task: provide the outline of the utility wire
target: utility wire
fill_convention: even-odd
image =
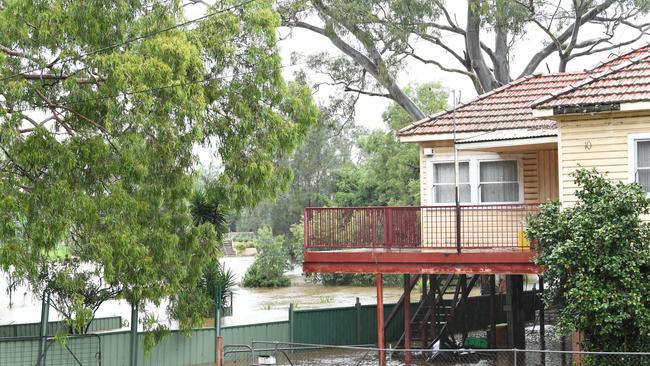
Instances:
[[[120,92],[112,95],[99,95],[94,97],[72,100],[61,103],[52,100],[52,105],[44,104],[33,105],[28,109],[10,109],[9,112],[14,113],[28,112],[37,108],[64,107],[68,107],[83,103],[108,99],[113,99],[122,96],[142,94],[180,87],[203,83],[211,81],[221,80],[225,80],[232,77],[239,76],[253,75],[256,71],[250,71],[246,72],[232,73],[225,75],[220,75],[211,77],[207,77],[199,80],[189,81],[157,87],[148,88],[140,90],[136,90]],[[279,69],[284,69],[308,64],[310,62],[306,61],[304,62],[278,66]],[[339,58],[339,55],[326,58],[328,60]],[[253,69],[257,64],[252,65]]]
[[[173,30],[204,20],[213,16],[241,8],[258,0],[246,0],[242,2],[223,9],[206,14],[200,17],[183,22],[167,27],[158,30],[153,32],[142,35],[117,43],[94,50],[81,55],[65,58],[51,63],[45,67],[41,67],[24,70],[14,74],[1,78],[0,81],[4,81],[18,77],[26,73],[30,73],[43,70],[58,64],[73,61],[80,61],[92,55],[99,53],[142,40]]]

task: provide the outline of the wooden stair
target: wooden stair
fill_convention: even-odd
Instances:
[[[478,275],[472,276],[469,280],[467,275],[433,275],[428,277],[424,275],[422,283],[423,290],[421,298],[416,309],[412,314],[410,319],[411,329],[411,348],[429,348],[439,341],[442,348],[457,348],[463,345],[466,334],[461,335],[463,339],[457,342],[450,330],[456,319],[459,311],[472,289],[479,279]],[[404,348],[405,334],[403,333],[397,343],[396,348]]]
[[[222,243],[224,257],[225,256],[229,257],[236,256],[236,252],[233,248],[233,241],[229,239],[224,239]]]

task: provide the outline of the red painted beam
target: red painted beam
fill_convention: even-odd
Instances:
[[[543,269],[535,264],[520,264],[516,263],[510,264],[458,264],[454,265],[432,264],[418,264],[414,263],[408,264],[398,264],[380,263],[376,264],[360,263],[335,263],[328,264],[318,263],[309,263],[305,262],[303,265],[303,272],[308,273],[370,273],[401,274],[405,272],[413,274],[450,274],[454,273],[475,274],[539,274],[543,273]]]
[[[525,251],[498,251],[498,250],[487,252],[464,252],[459,254],[454,252],[412,251],[382,251],[378,250],[356,251],[336,251],[304,252],[304,258],[305,262],[322,263],[355,262],[365,263],[421,263],[454,264],[464,263],[468,264],[489,263],[499,264],[500,263],[531,263],[535,255],[535,252]]]
[[[478,274],[538,274],[543,272],[542,268],[533,263],[534,253],[530,252],[506,252],[456,253],[425,252],[350,251],[306,252],[304,256],[303,272],[338,273],[385,273],[438,274],[455,273]]]

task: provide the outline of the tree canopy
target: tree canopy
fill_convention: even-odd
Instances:
[[[219,163],[218,177],[204,189],[224,208],[240,208],[277,195],[292,179],[289,168],[276,163],[298,146],[318,114],[309,89],[303,84],[283,81],[275,34],[281,20],[269,1],[218,2],[199,20],[186,20],[180,1],[119,0],[113,2],[56,0],[41,2],[7,0],[0,2],[0,244],[0,265],[29,280],[34,287],[63,286],[75,300],[74,311],[86,311],[95,305],[82,303],[81,288],[65,284],[84,273],[85,283],[98,287],[97,293],[124,298],[131,302],[159,302],[197,283],[207,265],[220,255],[211,223],[194,222],[188,205],[197,164],[196,146],[208,146]],[[63,246],[64,258],[54,255]]]
[[[531,74],[554,57],[558,62],[558,71],[565,71],[568,63],[586,55],[609,52],[634,43],[647,33],[650,25],[644,17],[650,8],[650,2],[646,0],[550,1],[490,0],[445,1],[441,0],[282,0],[279,6],[283,24],[292,29],[303,29],[328,39],[344,56],[338,57],[323,53],[307,56],[310,67],[331,77],[332,82],[348,92],[389,98],[402,107],[414,121],[427,116],[398,84],[397,74],[409,60],[432,66],[432,72],[440,71],[457,74],[470,80],[479,94],[489,91],[516,78]],[[515,57],[524,65],[522,71],[515,71],[512,64]],[[524,54],[516,49],[526,43],[527,50]],[[532,33],[539,36],[539,40],[529,40]]]
[[[650,317],[650,224],[641,220],[640,216],[649,214],[650,203],[644,190],[636,184],[613,183],[595,171],[582,170],[575,172],[575,180],[579,188],[576,192],[577,201],[574,207],[561,208],[558,202],[542,205],[539,215],[530,218],[526,235],[540,244],[541,250],[536,261],[545,269],[544,277],[549,286],[544,298],[547,306],[559,305],[558,324],[563,332],[580,331],[584,336],[583,348],[590,351],[649,351]],[[620,364],[637,365],[639,360],[630,359]]]
[[[337,206],[349,206],[353,207],[366,206],[409,205],[418,205],[420,201],[419,197],[420,183],[419,148],[414,144],[407,144],[397,141],[396,131],[411,122],[407,113],[396,103],[392,103],[383,114],[384,121],[388,127],[388,131],[376,130],[360,138],[357,144],[361,154],[359,164],[350,164],[336,172],[336,189],[332,205]],[[424,112],[432,114],[444,109],[447,105],[447,93],[439,83],[426,83],[415,87],[406,87],[406,92]]]

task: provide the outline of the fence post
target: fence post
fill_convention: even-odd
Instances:
[[[517,360],[518,356],[517,354],[517,350],[516,348],[512,351],[514,351],[514,366],[517,366]]]
[[[356,344],[359,345],[361,344],[361,318],[360,320],[361,312],[361,306],[359,297],[356,297],[355,309],[356,319]]]
[[[37,365],[45,365],[46,340],[48,327],[49,316],[50,298],[50,293],[45,289],[43,294],[41,315],[40,334],[41,340],[40,338],[39,356],[38,360]]]
[[[294,343],[294,328],[295,324],[294,317],[294,304],[290,302],[289,309],[289,341],[290,343]]]
[[[138,341],[137,327],[138,321],[138,302],[136,299],[131,305],[131,319],[130,342],[130,366],[137,366]]]
[[[214,317],[215,339],[215,363],[219,366],[221,365],[220,340],[221,342],[221,323],[220,325],[221,317],[221,288],[218,283],[215,283],[215,293],[214,302],[215,306],[214,311]]]

